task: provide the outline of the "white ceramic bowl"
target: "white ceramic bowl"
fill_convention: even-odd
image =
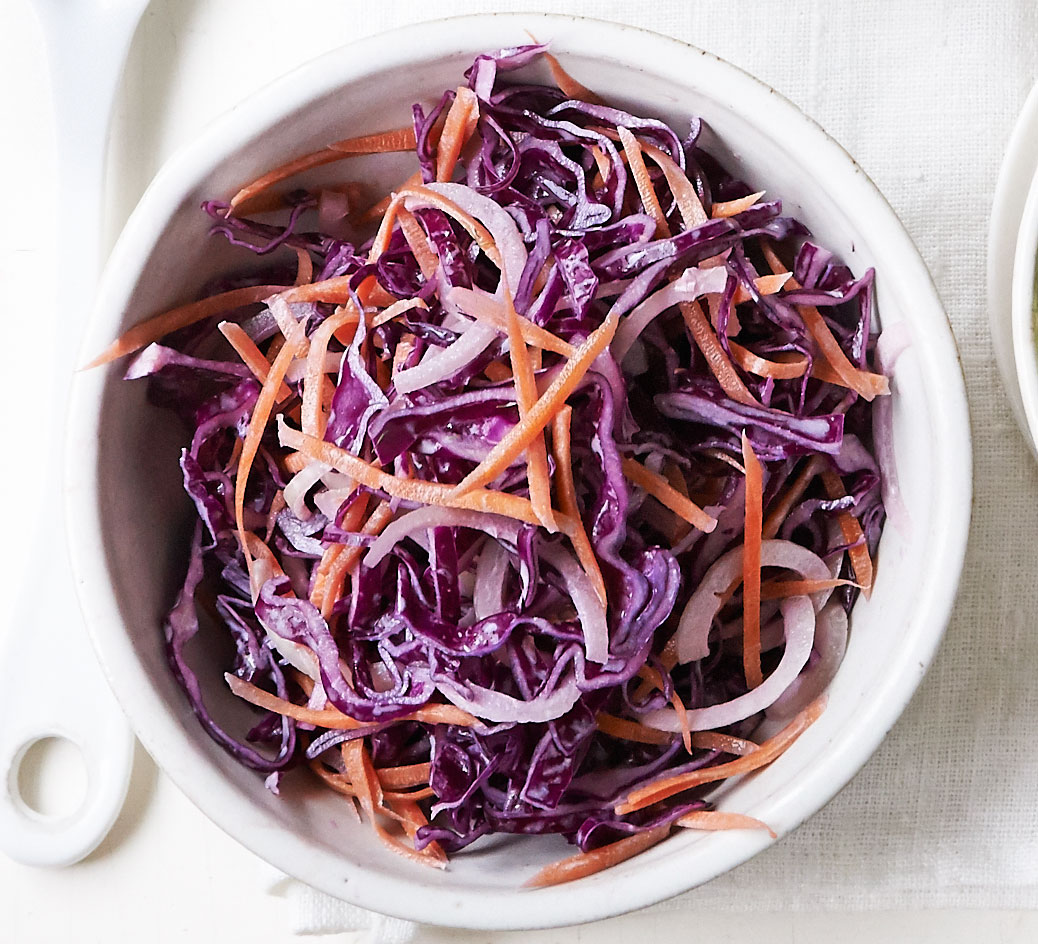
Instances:
[[[92,354],[140,318],[180,301],[227,264],[228,255],[196,207],[204,197],[226,195],[270,165],[334,139],[403,123],[413,100],[435,101],[480,51],[528,41],[526,31],[550,41],[573,74],[613,102],[681,124],[691,115],[702,115],[725,146],[728,166],[776,196],[858,272],[876,266],[878,306],[884,326],[904,322],[914,345],[898,360],[894,380],[895,450],[912,525],[904,534],[888,527],[882,537],[874,596],[854,609],[849,649],[824,716],[775,765],[727,790],[722,806],[762,818],[784,835],[826,803],[864,763],[909,701],[935,651],[950,613],[963,558],[971,501],[971,449],[963,384],[952,336],[929,274],[904,229],[864,172],[824,131],[771,89],[704,51],[638,29],[563,16],[485,15],[409,27],[317,59],[233,110],[163,167],[130,219],[108,265],[86,347]],[[571,885],[533,892],[516,890],[538,867],[568,852],[561,838],[497,839],[454,859],[446,873],[416,868],[381,848],[368,830],[343,815],[337,796],[297,781],[280,799],[265,791],[261,777],[239,766],[207,737],[192,716],[165,663],[160,623],[185,568],[188,505],[180,493],[175,424],[145,404],[143,385],[122,383],[117,367],[80,375],[75,386],[68,470],[71,538],[82,603],[104,667],[144,746],[185,793],[221,827],[271,863],[328,893],[385,913],[443,925],[514,929],[586,922],[645,906],[707,881],[762,850],[770,841],[758,832],[677,835],[628,863]],[[356,160],[350,175],[377,177],[387,188],[408,174],[398,160]],[[214,701],[226,697],[213,674]]]
[[[1017,381],[1028,433],[1034,450],[1038,441],[1038,331],[1036,301],[1036,255],[1038,251],[1038,167],[1036,167],[1020,221],[1012,269],[1012,339]]]

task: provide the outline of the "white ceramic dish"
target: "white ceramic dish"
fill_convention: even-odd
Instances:
[[[281,159],[340,137],[402,123],[413,99],[437,99],[480,51],[525,42],[528,31],[549,40],[574,75],[617,104],[677,121],[702,114],[726,146],[729,165],[778,196],[857,271],[876,266],[878,306],[885,326],[903,321],[914,344],[898,360],[894,376],[895,449],[912,526],[883,533],[874,597],[854,611],[849,651],[823,718],[768,770],[729,789],[721,806],[763,818],[784,835],[826,803],[864,763],[905,707],[934,654],[951,609],[964,552],[971,500],[971,451],[964,389],[952,336],[929,274],[901,224],[865,174],[822,130],[774,91],[714,56],[659,35],[616,25],[556,15],[472,16],[406,28],[318,59],[239,106],[168,163],[145,194],[114,251],[86,343],[91,354],[140,318],[179,301],[227,263],[223,248],[205,239],[207,221],[196,208],[202,197],[225,194]],[[500,839],[455,857],[446,873],[417,869],[378,846],[368,830],[344,817],[335,796],[298,782],[274,798],[256,775],[238,766],[198,727],[166,666],[159,623],[184,569],[186,511],[177,469],[178,436],[162,414],[146,406],[141,386],[122,383],[115,369],[80,375],[74,397],[68,492],[71,538],[83,605],[104,665],[144,746],[188,796],[231,835],[278,867],[331,894],[384,913],[444,925],[514,929],[584,922],[642,907],[702,883],[751,857],[770,843],[761,833],[680,834],[631,861],[571,885],[528,893],[516,890],[538,867],[568,852],[556,838]],[[387,188],[410,173],[395,161],[359,161],[350,173],[376,175]]]
[[[1038,169],[1038,84],[1029,94],[1009,140],[996,188],[989,227],[987,272],[989,321],[995,354],[1008,398],[1019,426],[1032,452],[1038,457],[1038,425],[1026,416],[1018,371],[1018,360],[1014,350],[1014,287],[1016,283],[1015,261],[1020,236],[1034,246],[1034,235],[1038,230],[1032,223],[1026,234],[1022,225],[1022,217],[1034,174]]]
[[[1026,424],[1025,432],[1029,437],[1033,450],[1038,442],[1038,339],[1035,322],[1036,258],[1038,251],[1038,161],[1035,170],[1019,225],[1013,265],[1012,288],[1012,338],[1017,380]]]

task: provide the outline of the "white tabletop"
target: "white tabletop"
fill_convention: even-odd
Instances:
[[[127,805],[106,842],[82,864],[63,870],[37,870],[0,858],[0,940],[15,942],[134,942],[144,937],[155,944],[186,940],[206,942],[248,941],[257,944],[289,939],[294,919],[291,903],[271,892],[279,876],[204,818],[139,749]],[[351,39],[347,0],[299,0],[288,5],[277,0],[154,0],[133,46],[115,122],[111,160],[110,229],[116,230],[163,159],[179,143],[251,90],[307,58]],[[32,317],[17,317],[50,304],[55,233],[53,222],[54,159],[47,77],[40,33],[27,0],[5,0],[0,7],[0,178],[5,184],[3,224],[0,228],[0,289],[8,338],[1,357],[9,393],[30,386],[26,354],[32,339]],[[519,935],[421,931],[419,941],[597,942],[667,939],[690,934],[714,944],[759,939],[777,942],[884,941],[1005,944],[1038,940],[1038,912],[932,910],[853,913],[669,914],[623,918],[590,927]],[[31,508],[16,502],[5,513],[8,536],[30,528]],[[34,417],[17,410],[6,427],[11,442],[25,443]],[[19,542],[8,539],[0,549],[1,573],[21,572]],[[394,21],[405,21],[409,3],[382,0],[399,11]],[[527,6],[551,8],[553,4],[531,2]],[[475,10],[480,3],[457,4]]]

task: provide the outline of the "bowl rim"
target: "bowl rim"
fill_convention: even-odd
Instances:
[[[468,14],[413,24],[352,42],[302,65],[249,96],[168,159],[130,217],[105,270],[82,350],[98,350],[118,322],[132,287],[123,273],[140,271],[140,237],[154,233],[154,219],[167,219],[189,182],[198,179],[258,130],[348,83],[397,65],[452,52],[496,48],[502,36],[522,35],[527,28],[545,37],[557,30],[567,37],[555,51],[633,63],[653,60],[662,76],[695,61],[698,84],[710,90],[727,86],[739,100],[755,106],[759,125],[786,142],[791,121],[799,137],[792,152],[809,166],[825,165],[859,220],[862,206],[872,211],[870,234],[898,248],[904,276],[919,292],[918,318],[934,335],[920,356],[931,363],[931,376],[943,364],[945,388],[930,404],[937,448],[945,451],[944,476],[933,485],[942,496],[939,507],[962,510],[935,521],[928,583],[921,587],[912,611],[926,628],[897,659],[877,696],[855,718],[855,734],[813,760],[802,789],[782,801],[790,831],[828,802],[866,762],[904,709],[933,658],[949,618],[965,553],[972,497],[972,455],[965,387],[952,332],[932,278],[905,228],[878,189],[848,153],[797,106],[742,69],[678,39],[633,26],[561,13]],[[366,876],[365,870],[349,865],[350,881],[344,886],[313,867],[301,871],[295,863],[322,859],[300,836],[282,831],[279,836],[240,808],[240,798],[213,766],[187,763],[192,741],[155,692],[139,678],[139,663],[124,627],[108,568],[98,496],[98,443],[103,385],[102,377],[79,374],[73,387],[66,464],[65,498],[74,572],[87,626],[102,666],[144,746],[185,794],[220,827],[258,855],[330,894],[366,908],[420,922],[481,929],[532,929],[580,923],[622,914],[669,898],[741,864],[769,844],[755,835],[711,842],[716,869],[692,879],[666,857],[644,863],[635,882],[611,883],[608,872],[576,884],[539,891],[535,900],[510,892],[512,907],[503,907],[501,895],[423,887],[409,878]],[[605,34],[623,54],[604,56],[594,42]],[[579,35],[561,28],[579,26]]]
[[[1038,286],[1036,282],[1038,263],[1038,165],[1033,174],[1020,220],[1013,259],[1011,299],[1012,339],[1017,379],[1032,450],[1038,442],[1038,306]]]

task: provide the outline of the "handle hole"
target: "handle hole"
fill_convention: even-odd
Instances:
[[[48,736],[32,742],[23,752],[16,772],[12,770],[12,780],[16,780],[17,793],[23,803],[36,814],[47,819],[58,819],[73,816],[85,802],[87,787],[87,771],[81,748],[70,739],[59,736]]]

